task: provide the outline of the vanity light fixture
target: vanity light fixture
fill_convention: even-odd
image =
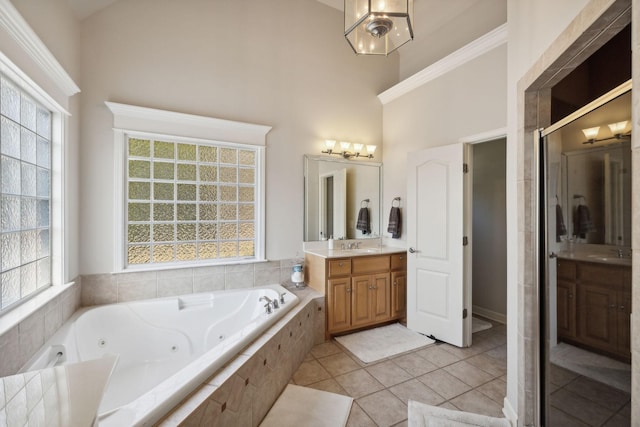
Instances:
[[[320,152],[327,154],[332,154],[339,155],[346,159],[353,157],[365,157],[371,159],[374,157],[373,154],[375,152],[376,146],[374,145],[366,145],[367,154],[362,154],[361,152],[364,147],[364,144],[354,143],[353,146],[354,152],[349,151],[352,143],[345,141],[341,141],[340,144],[341,151],[334,151],[336,144],[336,140],[325,140],[325,144],[326,150]]]
[[[414,0],[344,0],[345,36],[349,44],[356,54],[363,55],[387,55],[413,39]]]
[[[619,140],[631,137],[631,131],[625,132],[623,131],[627,128],[628,121],[622,121],[614,123],[608,124],[608,126],[613,136],[604,138],[596,139],[600,128],[599,126],[591,128],[585,129],[581,129],[587,139],[583,144],[593,144],[597,142],[607,141],[614,140]]]

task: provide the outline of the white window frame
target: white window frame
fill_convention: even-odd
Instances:
[[[115,184],[114,199],[114,268],[116,272],[157,270],[209,265],[238,264],[265,260],[265,156],[266,136],[272,127],[262,125],[245,123],[168,111],[111,102],[106,102],[114,117],[114,180]],[[127,203],[125,199],[127,178],[125,174],[128,156],[126,149],[128,135],[147,135],[154,138],[166,138],[178,140],[200,142],[257,146],[256,153],[256,197],[257,215],[255,221],[255,256],[248,259],[217,259],[188,262],[153,263],[136,265],[127,265],[126,213]]]

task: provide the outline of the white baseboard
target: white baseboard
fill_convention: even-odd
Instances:
[[[477,314],[481,316],[500,323],[506,324],[506,314],[499,313],[497,312],[473,305],[472,308],[472,313]]]
[[[511,405],[510,401],[505,397],[504,400],[504,406],[502,410],[503,414],[504,414],[506,419],[510,422],[511,426],[516,427],[517,425],[517,414],[516,412]]]

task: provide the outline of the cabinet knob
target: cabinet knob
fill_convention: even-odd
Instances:
[[[397,281],[394,281],[393,284],[395,286],[397,286]]]
[[[339,265],[341,267],[344,265],[343,262],[340,262]]]
[[[351,288],[347,288],[346,291],[348,293],[350,293],[352,291]]]
[[[405,258],[402,256],[400,256],[399,259],[402,260]]]
[[[573,297],[573,294],[569,294],[568,297],[570,299],[574,298]]]
[[[621,312],[622,311],[625,309],[624,305],[621,305],[620,308]]]

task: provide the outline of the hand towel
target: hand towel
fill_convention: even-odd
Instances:
[[[556,204],[556,241],[559,242],[561,241],[561,236],[566,235],[567,231],[564,220],[563,215],[562,207],[558,204]]]
[[[593,231],[593,225],[591,220],[589,208],[585,205],[581,204],[576,209],[574,213],[574,234],[581,238],[586,238],[586,233]]]
[[[371,233],[370,224],[369,211],[367,207],[362,207],[359,212],[358,215],[356,229],[361,230],[364,235]]]
[[[400,238],[401,232],[401,213],[399,207],[392,207],[390,212],[388,228],[387,231],[392,234],[392,238],[396,239]]]

